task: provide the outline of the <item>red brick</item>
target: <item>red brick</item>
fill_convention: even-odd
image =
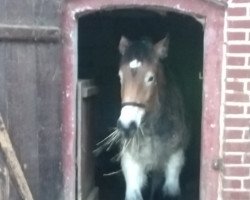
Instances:
[[[226,142],[223,147],[225,152],[249,152],[250,150],[250,143],[248,142],[241,142],[243,143],[233,142],[234,143],[230,142]]]
[[[245,139],[249,140],[250,138],[250,130],[245,130],[244,139]]]
[[[242,139],[243,131],[241,130],[225,130],[224,137],[226,139]]]
[[[227,35],[227,37],[229,41],[240,40],[245,40],[246,34],[245,32],[228,32]]]
[[[250,192],[248,191],[223,191],[223,199],[226,200],[249,200],[250,198]]]
[[[227,52],[232,53],[249,53],[250,51],[250,45],[228,45],[227,50]]]
[[[247,154],[248,153],[244,154],[244,164],[250,164],[250,154],[249,153]]]
[[[242,156],[240,155],[225,155],[223,159],[224,164],[241,164],[242,162]]]
[[[250,179],[246,179],[245,181],[244,179],[244,188],[246,189],[250,189]]]
[[[249,95],[245,94],[226,94],[226,99],[225,97],[226,102],[249,102]]]
[[[227,176],[235,176],[240,177],[249,176],[249,167],[225,167],[224,170],[224,175]]]
[[[236,4],[243,3],[249,3],[249,0],[233,0],[233,3],[238,3]]]
[[[231,90],[239,92],[243,92],[244,88],[244,83],[242,82],[227,82],[226,85],[226,90]]]
[[[223,188],[225,189],[232,188],[236,189],[234,188],[241,188],[241,181],[239,180],[234,180],[224,179],[223,182]]]
[[[238,7],[236,8],[229,8],[227,9],[228,13],[228,16],[245,16],[246,14],[246,8],[244,7]]]
[[[227,60],[227,65],[232,65],[241,66],[245,64],[245,57],[228,57]]]
[[[247,114],[250,114],[250,107],[247,107]]]
[[[250,28],[250,20],[236,20],[238,21],[234,20],[228,20],[228,28]]]
[[[243,114],[244,112],[244,107],[240,106],[225,106],[225,114]]]
[[[250,119],[246,118],[226,118],[225,121],[225,126],[228,127],[249,127],[250,123]]]
[[[227,77],[230,78],[250,78],[250,69],[228,69],[227,72]]]
[[[250,82],[248,82],[247,85],[247,90],[250,91]]]

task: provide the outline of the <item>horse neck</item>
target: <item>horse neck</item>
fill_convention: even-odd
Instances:
[[[157,91],[154,108],[152,113],[150,117],[152,122],[156,124],[161,123],[162,120],[168,120],[168,119],[171,115],[173,115],[173,110],[178,110],[179,103],[181,103],[181,100],[177,90],[178,90],[173,76],[170,71],[165,72],[164,70],[163,72],[163,66],[159,66],[159,68],[157,80]],[[176,112],[174,115],[178,115]]]

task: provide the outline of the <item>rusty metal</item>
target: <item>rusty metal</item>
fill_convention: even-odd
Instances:
[[[7,41],[19,41],[28,42],[26,41],[35,42],[42,42],[46,43],[51,42],[59,42],[61,37],[61,33],[59,28],[58,27],[38,26],[28,26],[12,25],[0,24],[0,40]]]

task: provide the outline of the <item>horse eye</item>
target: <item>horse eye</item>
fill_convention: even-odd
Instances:
[[[148,78],[148,82],[150,82],[154,81],[154,77],[152,76]]]
[[[155,81],[155,78],[153,74],[152,73],[148,73],[146,76],[145,80],[146,84],[150,85],[151,84]]]

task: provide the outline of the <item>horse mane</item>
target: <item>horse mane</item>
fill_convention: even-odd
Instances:
[[[175,133],[178,128],[178,130],[182,129],[184,131],[179,131],[186,135],[187,128],[185,125],[185,117],[184,112],[185,114],[184,104],[182,96],[174,75],[168,67],[163,65],[159,62],[158,71],[159,71],[158,80],[157,84],[158,96],[156,104],[156,108],[153,113],[151,113],[148,117],[147,123],[149,123],[152,130],[157,134],[166,134],[166,137],[172,137]]]

